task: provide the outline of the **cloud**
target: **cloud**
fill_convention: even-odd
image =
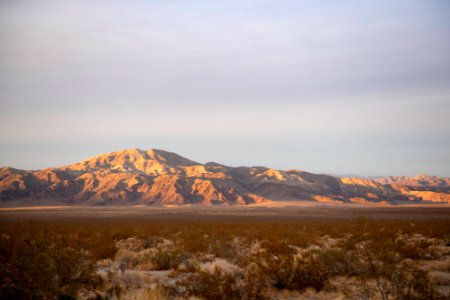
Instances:
[[[427,143],[429,153],[450,147],[436,142],[438,136],[445,140],[449,138],[450,93],[448,87],[450,80],[450,52],[448,4],[444,1],[384,1],[380,2],[352,1],[332,5],[327,1],[128,1],[89,1],[67,2],[45,0],[41,1],[2,1],[0,5],[0,142],[6,144],[56,141],[63,143],[76,140],[82,143],[119,138],[126,149],[128,139],[197,138],[207,141],[215,137],[239,140],[246,137],[260,145],[268,138],[282,138],[287,148],[301,144],[298,137],[332,141],[333,147],[341,148],[359,141],[376,140],[381,152],[396,154],[425,135],[433,136]],[[403,147],[390,147],[392,136],[402,136]],[[339,154],[327,153],[331,160],[340,161]],[[358,153],[368,152],[367,147],[358,146]],[[291,154],[286,159],[295,159]]]

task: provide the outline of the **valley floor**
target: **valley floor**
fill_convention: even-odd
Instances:
[[[179,207],[90,207],[68,206],[14,207],[0,209],[0,299],[179,299],[425,299],[450,299],[450,207],[438,207],[433,205],[388,207],[339,205],[302,205],[206,207],[183,206]]]
[[[0,219],[28,219],[39,220],[78,219],[139,220],[143,221],[147,220],[196,219],[202,220],[235,219],[259,219],[264,218],[302,220],[314,219],[333,220],[349,220],[357,218],[402,220],[417,219],[450,219],[450,206],[435,204],[384,206],[352,204],[326,204],[311,202],[278,202],[267,205],[227,206],[210,207],[206,206],[192,206],[188,205],[180,206],[48,206],[4,207],[0,208]]]

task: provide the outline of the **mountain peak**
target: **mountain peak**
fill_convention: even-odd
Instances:
[[[155,149],[144,150],[133,148],[99,155],[65,167],[30,171],[0,168],[0,202],[7,200],[39,201],[44,200],[58,201],[71,204],[200,204],[208,205],[223,204],[247,204],[265,201],[325,201],[335,203],[398,203],[414,203],[429,202],[450,203],[450,178],[425,175],[419,175],[415,177],[389,177],[372,180],[360,178],[340,178],[294,170],[285,171],[262,167],[229,167],[215,163],[200,164],[172,152]]]
[[[64,169],[83,171],[107,170],[117,172],[132,172],[143,173],[151,175],[157,175],[169,173],[176,173],[177,169],[181,167],[199,165],[199,163],[192,161],[177,154],[163,150],[153,149],[143,150],[134,148],[107,153],[90,158],[75,164],[64,167]]]

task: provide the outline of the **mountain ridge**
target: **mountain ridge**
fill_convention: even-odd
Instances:
[[[230,167],[214,162],[202,164],[165,150],[153,149],[144,150],[133,148],[98,155],[63,167],[29,171],[6,167],[0,168],[0,203],[5,204],[11,201],[38,204],[47,201],[55,201],[62,204],[99,205],[155,205],[178,204],[221,205],[239,205],[278,201],[305,201],[339,203],[372,203],[377,204],[392,203],[426,203],[431,202],[450,203],[450,178],[425,175],[419,175],[413,178],[392,176],[374,179],[347,177],[341,178],[329,175],[311,173],[300,170],[279,170],[263,167]]]

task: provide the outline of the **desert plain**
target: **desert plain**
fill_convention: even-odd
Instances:
[[[0,208],[0,298],[41,299],[375,299],[448,299],[450,290],[450,207],[431,204],[398,206],[355,205],[285,202],[268,205],[225,206],[45,206]]]

